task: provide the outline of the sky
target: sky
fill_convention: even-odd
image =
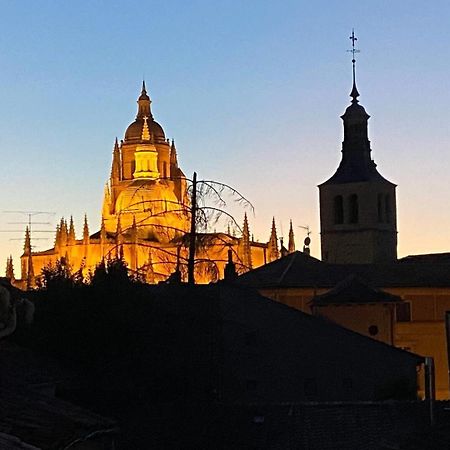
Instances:
[[[36,211],[50,213],[33,215],[34,231],[53,231],[61,216],[73,216],[79,237],[85,212],[93,233],[99,226],[104,185],[109,175],[114,137],[120,138],[136,113],[136,100],[144,77],[152,102],[152,112],[169,137],[175,139],[181,168],[188,176],[197,170],[199,178],[221,180],[237,189],[254,204],[255,212],[249,215],[250,230],[259,241],[268,241],[273,215],[280,235],[287,237],[290,218],[294,225],[297,248],[301,248],[306,226],[311,227],[311,254],[320,258],[319,210],[317,185],[329,178],[339,164],[343,131],[340,117],[349,103],[351,76],[350,34],[353,27],[358,38],[357,79],[360,102],[371,116],[369,127],[372,155],[382,175],[397,185],[399,255],[450,251],[450,150],[450,40],[448,34],[450,3],[414,1],[214,1],[100,1],[78,2],[1,0],[0,55],[0,151],[2,156],[3,180],[0,201],[0,263],[13,254],[17,277],[27,214],[7,211]],[[33,234],[36,251],[53,247],[54,231]],[[240,222],[244,213],[231,204],[231,210]]]

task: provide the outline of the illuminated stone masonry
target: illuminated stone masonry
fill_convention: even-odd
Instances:
[[[151,101],[143,81],[136,118],[127,128],[123,141],[115,140],[110,177],[105,186],[100,230],[90,235],[87,217],[85,217],[82,238],[76,239],[73,220],[61,219],[56,229],[54,247],[45,251],[32,252],[30,234],[28,230],[21,262],[21,278],[14,281],[16,285],[26,289],[35,286],[43,267],[54,264],[61,259],[75,271],[81,268],[86,276],[104,259],[122,256],[131,272],[138,273],[150,283],[166,280],[178,267],[185,280],[185,264],[187,260],[186,236],[190,223],[190,196],[188,192],[188,181],[179,166],[175,143],[166,138],[163,128],[154,119],[151,109]],[[202,236],[203,246],[196,254],[196,282],[208,282],[223,278],[230,248],[237,271],[241,273],[274,260],[288,252],[283,246],[280,250],[274,220],[268,243],[255,242],[250,234],[248,221],[245,215],[241,236],[237,237],[229,231],[210,233]],[[289,252],[295,251],[292,223],[289,239]],[[12,259],[7,259],[8,278],[14,278]]]

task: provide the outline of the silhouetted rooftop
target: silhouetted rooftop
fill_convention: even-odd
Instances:
[[[250,271],[240,276],[237,282],[241,284],[258,288],[281,287],[316,287],[331,288],[352,274],[356,275],[371,286],[380,288],[393,287],[450,287],[450,267],[449,254],[433,255],[421,255],[404,258],[392,263],[378,264],[329,264],[298,251],[275,261]]]
[[[314,296],[310,303],[316,306],[331,304],[342,304],[355,303],[359,304],[364,303],[383,303],[402,302],[402,299],[398,296],[390,294],[381,290],[370,287],[367,283],[363,281],[357,276],[352,274],[339,283],[332,289],[326,293]]]

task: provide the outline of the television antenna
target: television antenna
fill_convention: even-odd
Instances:
[[[34,229],[35,224],[39,226],[45,225],[49,226],[53,225],[49,221],[43,222],[33,220],[35,216],[41,215],[48,216],[53,216],[57,213],[48,211],[21,210],[15,210],[11,211],[3,211],[3,213],[8,214],[22,215],[27,217],[27,221],[20,221],[8,222],[9,225],[26,225],[30,233],[30,239],[31,236],[34,241],[39,240],[47,240],[50,238],[42,237],[32,237],[32,230],[33,234],[38,233],[54,233],[54,230]],[[5,230],[0,230],[0,232],[7,233],[22,233],[25,231],[22,229],[7,229]],[[19,240],[23,240],[23,238],[10,238],[9,241]]]

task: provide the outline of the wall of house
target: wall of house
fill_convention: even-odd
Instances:
[[[450,399],[449,367],[447,353],[447,344],[445,336],[445,311],[450,310],[450,288],[422,287],[380,287],[385,291],[398,296],[410,304],[410,320],[403,322],[396,321],[394,325],[394,346],[403,348],[422,356],[430,356],[434,358],[436,374],[436,394],[438,399]],[[314,289],[308,287],[304,288],[274,288],[260,289],[261,294],[274,300],[310,314],[311,310],[308,304],[314,295],[325,292],[329,289]],[[350,321],[351,328],[357,331],[357,322]],[[421,374],[418,379],[423,379]]]
[[[223,306],[223,362],[224,372],[223,401],[267,402],[294,401],[372,400],[387,398],[395,393],[415,391],[416,383],[416,360],[407,353],[394,351],[388,346],[307,315],[293,313],[291,309],[268,303],[266,299],[256,298],[255,303],[236,301]]]
[[[394,305],[388,304],[376,304],[372,303],[370,304],[330,305],[315,307],[315,315],[325,318],[344,327],[352,330],[364,335],[391,345],[394,344],[393,328],[395,312]]]

